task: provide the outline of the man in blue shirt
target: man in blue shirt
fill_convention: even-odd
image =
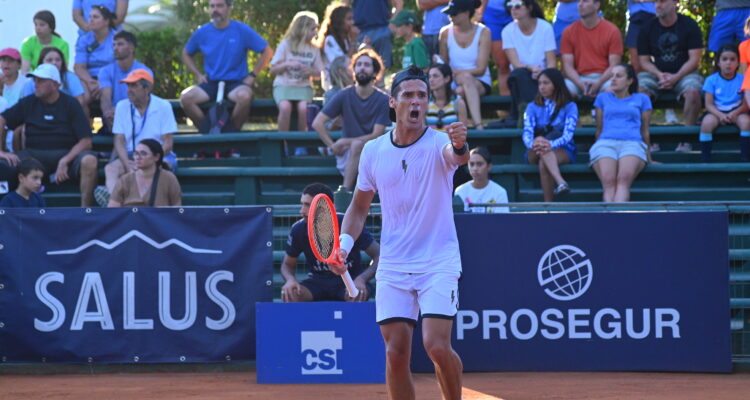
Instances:
[[[199,126],[205,116],[199,105],[216,99],[220,80],[225,82],[225,97],[236,103],[230,119],[234,128],[241,129],[248,115],[252,96],[252,89],[256,76],[267,66],[273,55],[273,50],[261,36],[245,24],[230,19],[233,0],[209,0],[209,9],[212,22],[199,27],[189,39],[182,53],[183,61],[196,78],[198,84],[183,91],[180,101],[186,114],[193,122],[195,126]],[[247,53],[248,49],[261,54],[253,70],[248,74]],[[193,57],[199,51],[203,53],[205,74],[200,72]]]
[[[286,245],[286,249],[281,267],[281,273],[285,281],[280,293],[283,302],[334,301],[366,301],[373,292],[373,287],[368,283],[374,276],[377,268],[380,251],[379,243],[373,239],[367,228],[363,228],[347,259],[348,268],[353,277],[355,285],[359,290],[359,295],[355,298],[348,297],[345,286],[341,278],[331,272],[327,264],[319,261],[315,258],[310,246],[307,228],[307,217],[312,200],[318,194],[323,193],[333,200],[333,193],[330,187],[321,183],[311,183],[303,189],[300,212],[302,216],[291,228]],[[309,278],[299,282],[296,276],[297,261],[300,253],[304,253]],[[365,251],[372,259],[371,266],[365,267],[361,261],[361,250]],[[344,215],[338,214],[339,226]]]
[[[119,83],[131,72],[137,69],[145,69],[153,76],[151,69],[135,59],[135,53],[137,45],[137,40],[134,34],[126,31],[120,31],[114,37],[113,47],[115,62],[109,64],[101,69],[98,77],[99,85],[101,92],[100,105],[106,126],[111,130],[114,118],[116,104],[120,101],[127,98],[127,84]]]
[[[403,8],[403,0],[345,0],[344,3],[352,6],[356,26],[360,29],[359,42],[370,45],[379,54],[382,59],[386,69],[392,65],[392,31],[389,22],[392,17],[400,12]],[[394,13],[391,15],[392,7],[394,8]]]

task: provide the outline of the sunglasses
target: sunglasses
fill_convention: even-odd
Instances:
[[[524,2],[522,1],[509,1],[511,2],[507,2],[506,5],[509,9],[518,9],[523,6],[524,6]]]

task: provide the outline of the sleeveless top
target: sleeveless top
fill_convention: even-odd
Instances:
[[[447,43],[450,62],[450,65],[453,70],[464,70],[476,68],[479,51],[479,44],[481,33],[486,27],[481,24],[476,24],[475,35],[470,45],[463,49],[456,41],[454,37],[454,26],[452,23],[448,28],[448,34]],[[491,86],[491,80],[489,72],[489,67],[487,67],[482,75],[476,78],[487,85]]]
[[[448,102],[441,110],[437,105],[434,99],[431,99],[428,105],[426,116],[426,122],[428,126],[437,129],[442,129],[446,126],[454,122],[458,122],[457,108],[456,104],[458,97],[454,95],[450,102]]]

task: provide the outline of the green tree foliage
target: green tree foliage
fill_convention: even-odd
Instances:
[[[138,58],[154,70],[156,77],[156,93],[160,96],[168,98],[177,98],[182,89],[194,83],[193,77],[182,64],[180,56],[185,43],[195,29],[209,21],[208,12],[208,0],[173,0],[169,10],[177,18],[170,18],[168,25],[163,28],[139,33]],[[306,10],[316,12],[322,21],[325,9],[331,0],[234,0],[232,18],[249,25],[268,41],[271,46],[276,48],[296,12]],[[681,0],[679,11],[695,19],[704,33],[705,44],[715,11],[715,0]],[[620,27],[624,34],[627,23],[627,0],[602,0],[602,8],[605,18]],[[272,88],[272,78],[266,69],[257,79],[256,98],[271,98]],[[540,3],[544,9],[548,21],[553,22],[557,0],[541,0]],[[393,58],[397,66],[403,52],[403,40],[395,39]],[[711,62],[709,54],[705,53],[701,68],[702,72],[710,71]],[[415,0],[404,0],[404,7],[418,12]],[[250,66],[254,65],[258,55],[250,52],[249,59]]]

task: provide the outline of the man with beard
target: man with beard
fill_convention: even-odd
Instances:
[[[347,269],[346,260],[362,230],[375,194],[379,195],[382,213],[381,250],[376,277],[376,316],[386,347],[386,382],[389,399],[415,399],[415,387],[409,367],[414,328],[421,312],[423,345],[435,368],[443,400],[457,400],[461,398],[462,361],[451,345],[452,324],[458,309],[458,280],[461,274],[461,262],[452,208],[452,178],[455,170],[469,160],[466,127],[460,121],[447,125],[447,133],[428,128],[425,119],[429,96],[428,76],[414,65],[394,76],[389,100],[390,118],[397,124],[392,131],[368,143],[362,151],[356,190],[342,223],[337,263],[328,265],[331,271],[341,276]]]
[[[209,0],[209,9],[212,22],[199,27],[189,39],[182,53],[182,60],[195,77],[198,84],[190,87],[182,92],[180,99],[184,112],[193,122],[194,126],[200,126],[205,116],[199,105],[216,99],[220,80],[225,82],[224,95],[235,104],[231,117],[232,126],[240,131],[248,115],[256,76],[267,66],[273,55],[273,50],[261,36],[248,26],[238,21],[230,19],[233,0]],[[247,53],[248,49],[261,54],[252,72],[248,72]],[[199,51],[203,53],[205,74],[199,70],[193,57]]]
[[[337,158],[337,167],[344,177],[343,186],[348,191],[352,191],[357,176],[360,154],[365,143],[382,135],[385,130],[386,126],[390,126],[389,115],[388,96],[375,87],[375,83],[380,77],[383,71],[382,59],[371,49],[364,49],[352,56],[352,67],[356,84],[343,89],[330,100],[318,114],[313,122],[313,127],[323,142]],[[343,117],[342,137],[334,141],[326,127],[326,122],[340,115]]]
[[[101,69],[98,76],[99,85],[101,92],[100,105],[104,122],[110,131],[113,124],[116,104],[120,101],[127,98],[127,84],[119,83],[132,72],[137,69],[142,69],[147,70],[153,77],[153,72],[146,66],[135,59],[135,53],[137,46],[137,41],[135,35],[126,31],[121,31],[114,36],[113,49],[115,62],[109,64]]]

